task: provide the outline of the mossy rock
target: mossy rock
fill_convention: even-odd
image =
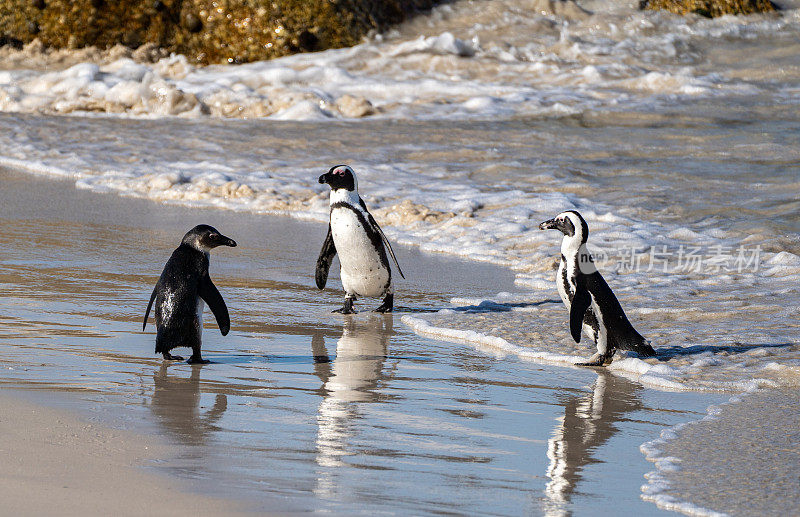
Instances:
[[[184,54],[199,63],[242,62],[267,59],[292,53],[350,46],[358,43],[371,31],[380,31],[405,20],[414,13],[429,9],[443,0],[117,0],[0,0],[0,37],[5,41],[28,43],[37,37],[45,46],[56,48],[111,47],[119,43],[134,48],[150,42],[171,52]]]
[[[769,0],[644,0],[640,5],[641,9],[658,10],[664,10],[683,15],[692,13],[711,18],[726,15],[744,15],[777,11],[777,6]]]

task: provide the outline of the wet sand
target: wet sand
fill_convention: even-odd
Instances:
[[[678,471],[664,473],[670,485],[664,494],[734,516],[759,515],[783,516],[800,514],[800,502],[796,499],[800,485],[800,433],[799,424],[800,393],[795,389],[761,391],[736,397],[736,401],[718,408],[709,418],[685,426],[679,433],[679,439],[670,441],[658,447],[662,455],[669,458]]]
[[[254,214],[170,206],[77,190],[69,183],[0,171],[2,214],[0,274],[0,384],[24,392],[31,401],[74,413],[79,420],[170,445],[131,459],[176,482],[181,490],[240,501],[244,509],[265,512],[327,511],[335,514],[402,513],[464,513],[485,515],[619,513],[652,515],[664,513],[639,497],[644,474],[653,468],[637,448],[665,428],[702,417],[708,404],[725,401],[724,395],[658,392],[602,371],[541,365],[460,344],[443,343],[416,336],[399,321],[401,316],[445,307],[453,296],[480,296],[513,290],[513,272],[400,247],[397,253],[409,280],[398,282],[398,314],[381,317],[368,312],[379,300],[358,301],[362,313],[350,318],[329,313],[342,302],[335,275],[330,289],[320,292],[313,285],[313,265],[326,228],[322,225]],[[213,253],[211,274],[231,309],[232,332],[224,339],[207,313],[203,355],[215,363],[204,367],[163,363],[153,352],[153,326],[141,334],[141,317],[162,265],[187,229],[198,222],[210,223],[237,240],[239,247]],[[98,502],[87,496],[85,510]]]
[[[157,437],[125,432],[85,422],[71,412],[48,408],[22,400],[19,395],[2,393],[0,397],[0,434],[2,441],[0,448],[0,498],[3,502],[3,513],[7,515],[181,515],[185,514],[200,515],[243,514],[237,503],[188,493],[185,481],[144,471],[141,466],[157,458],[169,455],[169,448]]]

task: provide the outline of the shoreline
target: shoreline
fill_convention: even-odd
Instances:
[[[241,311],[254,301],[253,296],[261,298],[258,292],[268,286],[270,281],[259,280],[259,287],[250,295],[246,286],[250,283],[242,280],[251,276],[239,277],[240,274],[252,275],[252,263],[250,259],[243,262],[235,260],[237,255],[230,253],[221,255],[213,261],[212,273],[222,292],[228,296],[233,286],[241,285],[240,294],[229,300],[233,311],[239,313],[231,318],[238,323],[231,334],[236,339],[237,334],[252,335],[252,337],[262,336],[254,344],[251,338],[241,342],[246,348],[242,350],[257,350],[256,355],[220,354],[221,348],[214,344],[220,340],[215,336],[215,328],[210,324],[203,333],[208,341],[208,356],[219,363],[214,367],[201,369],[179,364],[158,368],[157,362],[148,356],[150,335],[131,331],[128,326],[135,325],[141,328],[138,323],[142,309],[139,302],[146,303],[144,289],[137,286],[143,282],[156,279],[148,264],[163,259],[165,251],[156,243],[158,250],[141,250],[146,255],[139,260],[147,264],[132,264],[126,276],[130,276],[130,280],[126,280],[126,291],[133,288],[135,300],[126,301],[119,308],[120,314],[100,315],[99,318],[91,315],[81,316],[87,311],[97,311],[98,303],[104,303],[95,298],[108,288],[100,285],[95,288],[89,285],[74,292],[75,302],[80,304],[80,299],[88,297],[84,308],[79,308],[77,317],[68,317],[62,323],[67,326],[80,325],[75,338],[69,338],[66,345],[78,346],[81,348],[75,351],[65,350],[68,363],[64,372],[54,376],[46,373],[48,370],[39,367],[51,362],[60,370],[63,359],[49,358],[57,350],[50,347],[35,347],[47,354],[40,359],[35,356],[26,356],[36,353],[34,349],[22,349],[19,362],[4,352],[4,362],[14,369],[7,371],[18,380],[6,381],[7,386],[20,387],[43,376],[48,379],[47,383],[38,383],[38,389],[46,386],[60,392],[59,385],[69,386],[68,391],[80,386],[84,387],[68,396],[78,402],[68,405],[78,410],[78,415],[90,412],[93,420],[98,418],[113,429],[119,424],[123,429],[132,429],[150,435],[152,433],[166,436],[171,444],[179,448],[166,451],[179,456],[178,462],[157,462],[156,469],[170,479],[188,475],[190,480],[198,479],[198,489],[206,493],[220,492],[248,504],[253,489],[232,481],[225,487],[214,487],[202,479],[234,470],[255,468],[247,465],[238,465],[236,461],[225,457],[225,448],[218,444],[219,438],[211,440],[218,433],[215,429],[221,425],[217,419],[225,415],[237,415],[235,422],[240,418],[274,418],[274,410],[259,417],[260,412],[247,409],[254,404],[256,408],[272,399],[262,399],[260,393],[269,394],[269,385],[279,382],[279,386],[286,384],[287,394],[308,383],[305,376],[293,377],[286,381],[277,381],[287,368],[306,368],[303,365],[306,360],[297,355],[294,335],[298,332],[312,337],[312,350],[315,358],[323,353],[317,350],[319,348],[318,340],[334,340],[340,334],[336,328],[340,319],[322,310],[317,314],[317,309],[299,319],[291,315],[288,320],[278,314],[271,314],[267,326],[260,322],[262,309],[257,305],[251,310]],[[369,392],[360,392],[365,388],[384,384],[390,386],[402,381],[408,374],[401,375],[396,381],[394,370],[400,368],[407,372],[425,372],[431,367],[427,366],[429,360],[444,360],[444,365],[452,361],[447,356],[454,353],[459,362],[466,360],[466,365],[496,364],[501,371],[509,370],[501,378],[511,375],[508,381],[501,382],[501,386],[508,382],[522,383],[523,386],[530,382],[547,386],[546,392],[551,390],[563,391],[568,400],[586,400],[586,403],[594,404],[602,399],[606,400],[597,407],[600,409],[605,405],[610,413],[594,416],[602,420],[591,426],[600,425],[604,430],[588,443],[593,443],[593,447],[609,448],[604,444],[617,432],[630,433],[632,430],[616,431],[617,426],[622,426],[622,423],[614,423],[624,413],[635,412],[651,407],[650,403],[643,405],[642,400],[658,400],[658,404],[666,404],[665,410],[673,404],[671,401],[674,397],[691,401],[690,408],[696,406],[700,400],[716,400],[718,397],[703,394],[675,394],[675,395],[654,392],[607,372],[594,372],[575,368],[554,367],[535,363],[527,363],[513,356],[503,360],[491,359],[492,354],[485,350],[475,350],[475,346],[455,347],[440,341],[423,341],[424,343],[431,343],[423,346],[434,348],[424,355],[432,354],[431,359],[424,359],[415,348],[402,352],[422,340],[401,322],[403,312],[396,315],[395,328],[390,335],[395,336],[392,340],[397,342],[390,353],[388,376],[378,385],[370,380],[383,361],[376,363],[371,359],[355,363],[354,365],[343,370],[336,357],[346,360],[346,352],[341,347],[350,342],[348,337],[348,329],[338,342],[336,356],[332,358],[334,365],[329,374],[324,366],[325,362],[314,366],[315,376],[319,376],[323,388],[313,387],[309,394],[312,408],[322,389],[324,401],[319,405],[319,415],[315,417],[319,427],[317,440],[317,462],[321,462],[317,468],[333,469],[322,477],[326,487],[329,479],[337,479],[346,464],[341,461],[351,456],[340,456],[341,445],[336,444],[350,434],[341,435],[337,430],[342,424],[338,423],[342,404],[367,403],[373,399]],[[70,185],[69,180],[54,180],[52,178],[39,178],[22,173],[16,179],[28,185],[36,184],[38,189],[46,189],[37,196],[49,196],[46,192],[53,191],[53,203],[38,214],[37,220],[31,220],[26,231],[34,231],[31,243],[35,251],[32,255],[27,252],[19,254],[34,267],[53,263],[46,253],[49,245],[42,248],[38,243],[42,239],[51,239],[51,232],[59,230],[44,228],[43,230],[36,230],[37,226],[48,220],[50,210],[53,214],[59,213],[59,204],[69,203],[64,206],[69,212],[74,212],[76,199],[82,199],[90,204],[78,205],[78,210],[83,213],[77,220],[82,222],[78,226],[68,221],[65,228],[68,230],[58,234],[64,238],[86,234],[78,230],[82,225],[88,225],[87,229],[98,233],[99,240],[94,245],[99,247],[98,252],[103,254],[103,239],[109,240],[108,232],[131,231],[132,227],[125,223],[127,217],[154,217],[162,222],[166,214],[186,214],[183,217],[196,217],[198,211],[185,208],[165,207],[152,204],[151,201],[127,200],[116,195],[98,196],[96,193],[75,190],[73,186],[68,186],[72,193],[68,197],[57,193],[64,191],[58,185]],[[425,308],[433,303],[433,307],[446,307],[445,301],[462,293],[460,289],[466,289],[485,296],[497,287],[513,285],[514,273],[506,269],[501,279],[496,276],[500,270],[477,263],[458,267],[466,267],[459,277],[464,281],[471,271],[472,281],[478,281],[479,287],[451,286],[455,290],[441,293],[439,301],[427,299],[432,295],[428,293],[438,291],[442,287],[430,286],[431,291],[417,293],[411,285],[404,287],[401,305]],[[587,452],[586,459],[557,455],[547,460],[566,468],[566,477],[557,470],[553,474],[552,487],[561,487],[546,496],[553,504],[564,505],[564,499],[579,498],[577,494],[571,495],[575,485],[581,482],[584,475],[579,473],[582,462],[590,461],[593,453]],[[530,426],[540,430],[536,431],[533,438],[525,433],[520,438],[522,443],[538,444],[537,447],[541,447],[546,443],[558,444],[557,447],[567,446],[567,444],[582,443],[583,438],[580,433],[574,437],[576,430],[569,429],[555,431],[555,435],[546,439],[553,431],[550,430],[549,418],[541,422],[541,417],[530,416],[520,430]],[[638,490],[647,463],[635,447],[627,448],[619,458],[613,461],[621,461],[626,458],[623,470],[637,472],[635,475],[625,474],[625,485],[636,492],[626,492],[635,499],[625,504],[633,504],[641,512],[643,508],[649,508],[649,503],[633,502],[639,500]],[[220,229],[239,226],[246,221],[239,231],[263,233],[270,233],[263,227],[264,222],[272,219],[251,215],[224,211],[202,211],[204,218],[213,215],[212,224],[219,224],[213,220],[219,218]],[[403,265],[410,261],[423,261],[411,269],[425,270],[435,277],[454,273],[453,266],[458,262],[437,257],[427,257],[403,247],[397,251]],[[101,268],[110,274],[120,266],[115,265],[118,260],[109,261],[88,250],[69,260],[78,260],[77,264],[82,264],[75,271],[78,276],[74,280],[82,284],[83,269],[93,263],[104,264]],[[121,414],[113,416],[119,412],[118,408],[129,407],[125,414],[141,403],[135,401],[143,395],[125,395],[125,388],[110,388],[108,381],[131,383],[125,379],[133,373],[137,392],[144,390],[146,405],[130,415]],[[455,417],[469,419],[455,429],[471,422],[472,413],[478,414],[488,409],[462,399],[462,394],[449,404],[467,404],[463,414],[460,411],[454,413]],[[258,372],[252,368],[260,364],[266,366],[273,364],[272,373],[254,384],[245,384],[239,379],[234,385],[225,379],[249,378]],[[89,328],[99,332],[97,345],[106,350],[100,357],[82,355],[81,349],[93,342],[85,340],[92,339],[86,332]],[[291,506],[286,507],[287,501],[279,502],[277,508],[291,509],[311,505],[310,508],[316,507],[315,500],[300,499],[288,501]],[[246,245],[252,241],[252,237],[242,238],[237,252],[250,256],[263,253]],[[135,347],[134,358],[129,355],[130,352],[117,352],[114,343],[120,339],[131,342]],[[174,240],[174,235],[164,235],[163,229],[141,237],[148,241]],[[494,431],[499,437],[507,433],[506,413],[501,410],[497,417],[501,417]],[[401,389],[392,397],[400,396],[407,397],[422,386],[416,381]],[[272,344],[263,350],[269,354],[264,356],[261,346],[256,344],[269,335],[282,336],[273,332],[289,333],[275,341],[275,337],[269,338]],[[620,389],[639,402],[625,402],[620,407],[616,400],[616,389]],[[290,220],[277,219],[274,224],[278,227],[311,226],[308,223],[302,224]],[[326,306],[339,300],[338,292],[323,292],[323,302]],[[369,315],[359,315],[354,321],[358,326],[366,324],[369,330],[373,319]],[[259,510],[274,511],[275,504],[257,501],[254,503]],[[654,417],[657,421],[668,413],[654,413],[651,417],[633,417],[633,421],[651,421]],[[106,214],[110,211],[121,220],[109,229]],[[564,409],[567,419],[577,418],[579,424],[584,417],[580,415],[572,415],[571,403]],[[304,328],[309,324],[305,322],[320,319],[318,330]],[[137,215],[143,206],[153,206],[153,213]],[[112,371],[99,377],[104,363],[112,365]],[[509,395],[525,397],[525,390],[512,389]],[[344,377],[335,383],[328,380],[331,374]],[[230,367],[242,372],[230,377],[234,372],[224,373]],[[416,411],[413,404],[408,409],[397,408],[393,411]],[[49,292],[53,287],[48,282],[40,287]],[[311,289],[312,277],[302,279],[303,284],[308,284]],[[274,461],[286,453],[279,452],[274,460],[271,454],[266,457]],[[127,247],[118,251],[124,256],[130,254]],[[119,369],[121,372],[130,371],[121,377],[112,372]],[[18,201],[28,208],[33,205],[30,201]],[[509,408],[517,407],[527,413],[531,410],[513,404]],[[453,438],[448,436],[446,450],[449,450]],[[290,478],[298,474],[291,474],[299,468],[290,466]],[[131,337],[113,337],[121,331]],[[286,278],[282,273],[267,276],[276,278]],[[479,431],[479,436],[484,436],[491,428]],[[412,431],[422,423],[418,422],[405,432]],[[370,338],[362,346],[374,346]],[[140,348],[142,339],[148,343],[143,350]],[[204,472],[210,465],[216,464],[212,471]],[[42,325],[33,320],[25,325]],[[366,302],[359,308],[367,310],[369,306]],[[200,458],[208,458],[199,460],[193,460],[201,450]],[[583,394],[587,383],[590,385],[588,393]],[[84,379],[82,372],[93,373]],[[149,394],[153,388],[152,383],[155,382],[155,393]],[[337,506],[332,507],[345,512],[345,508]],[[34,328],[33,341],[38,341]],[[606,418],[611,418],[611,423],[603,423]],[[475,357],[473,359],[462,359],[461,356]],[[607,386],[617,386],[614,390],[607,389]],[[608,452],[615,451],[619,446],[614,446]],[[154,452],[154,456],[159,457],[161,452]],[[697,407],[698,416],[703,409]],[[236,432],[231,438],[238,440]],[[422,453],[424,458],[424,449],[413,454]],[[290,290],[297,290],[299,286],[291,287]],[[331,353],[331,343],[326,346]],[[674,415],[668,421],[674,423]],[[369,460],[370,456],[363,456],[364,460]],[[221,374],[226,376],[220,379],[216,379]],[[56,344],[63,340],[57,337]],[[229,340],[224,341],[226,349]],[[140,220],[137,224],[148,223]],[[291,270],[295,270],[297,266],[291,266]],[[80,354],[71,359],[72,354]],[[379,422],[387,417],[379,417]],[[658,513],[646,510],[645,513]],[[383,422],[381,428],[389,423]],[[169,226],[175,226],[175,223],[169,223]],[[582,429],[582,423],[576,429]],[[480,448],[474,452],[480,454]],[[113,276],[104,281],[111,281]],[[316,242],[310,244],[315,248]],[[416,280],[425,283],[424,279]],[[301,291],[298,295],[304,298]],[[467,373],[467,370],[456,378]],[[448,454],[459,454],[451,451]],[[500,409],[492,409],[492,413]],[[423,362],[414,364],[421,359]],[[350,382],[356,383],[349,387]],[[114,280],[114,283],[119,283],[119,280]],[[280,347],[282,341],[286,344]],[[88,401],[94,401],[87,406]],[[191,369],[191,376],[187,377]],[[45,231],[40,235],[37,232]]]
[[[655,463],[656,471],[644,476],[650,480],[642,486],[642,499],[651,502],[658,508],[680,511],[692,515],[700,515],[708,513],[705,509],[684,498],[674,496],[674,491],[667,478],[671,473],[669,464],[662,457],[658,456],[652,447],[652,442],[642,443],[641,453],[647,460]],[[141,203],[152,204],[153,200],[141,199],[136,199],[130,203],[116,193],[106,193],[99,196],[97,192],[77,190],[71,178],[56,178],[11,170],[2,174],[16,176],[18,181],[29,182],[42,182],[52,188],[58,183],[66,185],[76,193],[88,200],[99,201],[98,205],[104,207],[99,211],[91,207],[87,213],[92,213],[88,221],[97,221],[91,224],[105,224],[103,213],[112,207],[120,207],[130,204],[137,205]],[[152,438],[150,430],[144,430],[144,434],[135,433],[131,439],[126,439],[123,443],[125,447],[111,452],[118,455],[113,457],[118,459],[114,467],[121,471],[141,469],[125,464],[133,462],[137,464],[149,461],[151,462],[158,458],[163,462],[163,453],[172,452],[157,443],[149,445]],[[112,422],[109,427],[109,422],[101,426],[101,431],[97,431],[98,428],[81,426],[82,418],[75,418],[75,412],[67,412],[65,416],[69,421],[63,419],[59,420],[56,415],[59,411],[63,411],[63,407],[55,409],[41,408],[51,424],[43,427],[56,430],[61,429],[66,429],[80,441],[84,435],[89,444],[95,435],[90,433],[99,433],[100,438],[96,438],[107,443],[119,434],[123,434],[128,431],[117,431]],[[479,338],[465,340],[464,344],[477,350],[482,354],[493,355],[499,357],[508,353],[512,354],[513,359],[506,358],[502,360],[521,361],[531,360],[545,369],[554,366],[558,369],[566,368],[571,369],[568,365],[549,360],[545,357],[537,358],[535,353],[526,358],[526,354],[521,355],[513,350],[502,350],[502,347],[496,350],[494,346],[482,346]],[[707,415],[697,419],[685,421],[661,431],[661,436],[676,437],[675,432],[707,421],[709,417]],[[169,479],[174,478],[166,472],[159,473],[154,476],[139,472],[133,479],[135,484],[151,485],[159,485],[160,478]],[[262,219],[259,214],[241,213],[224,210],[214,210],[214,215],[232,221],[242,218],[255,221]],[[179,501],[186,498],[196,501],[198,496],[194,495],[200,488],[185,487],[181,484],[182,488],[178,488],[180,496],[172,500]],[[400,315],[400,319],[410,332],[420,335],[416,328],[419,322],[413,320],[407,321],[408,316]],[[193,212],[198,209],[182,206],[178,206],[171,208],[160,208],[156,211],[170,211]],[[210,498],[211,502],[207,505],[203,505],[205,509],[218,508],[225,504],[225,500]],[[100,495],[95,499],[90,499],[91,504],[108,504],[109,502]],[[610,369],[607,374],[619,378],[619,382],[628,382],[623,380],[625,376],[619,376],[620,372]],[[145,443],[151,455],[135,454],[141,451],[141,443]],[[649,386],[644,382],[639,389],[659,391],[658,387]],[[445,343],[451,341],[445,336],[431,336],[437,341]],[[516,276],[515,272],[505,267],[509,280],[513,280]],[[451,303],[456,300],[460,303],[465,302],[469,303],[469,299],[457,298],[451,298]],[[714,396],[705,391],[705,395],[699,392],[698,397],[707,397]],[[21,496],[17,504],[23,504],[26,496]],[[67,464],[72,462],[68,458],[59,460]],[[90,465],[85,469],[94,473],[94,468]],[[707,411],[713,412],[715,406],[711,405]],[[237,508],[236,512],[245,513],[242,508]],[[248,496],[244,495],[242,501],[246,501]],[[687,392],[676,392],[685,396]],[[574,373],[580,375],[580,368]],[[29,404],[23,400],[19,404]],[[53,486],[57,486],[57,481],[53,481]],[[204,212],[209,208],[200,208]],[[277,225],[281,225],[279,216]],[[214,510],[209,510],[209,514],[213,514]],[[405,249],[400,253],[408,253]],[[226,508],[226,512],[230,513],[230,509]],[[207,328],[206,334],[212,329]],[[58,424],[62,427],[52,427]],[[290,216],[288,220],[295,220]],[[68,450],[71,455],[74,451]],[[41,509],[46,512],[46,507]],[[449,262],[445,258],[443,262]],[[456,331],[457,334],[464,331]],[[18,442],[16,446],[22,446]],[[90,483],[87,479],[84,483]],[[725,394],[726,399],[730,396]],[[52,424],[54,418],[56,423]],[[417,314],[411,317],[416,318]],[[723,404],[728,405],[724,400]],[[181,507],[180,503],[176,507]],[[76,414],[80,415],[80,411]]]
[[[646,475],[647,483],[642,486],[642,498],[655,504],[660,508],[694,516],[716,517],[741,514],[788,515],[796,513],[800,508],[794,497],[800,454],[795,432],[789,431],[797,420],[800,397],[794,388],[758,388],[735,395],[726,402],[709,406],[706,416],[662,430],[660,437],[640,445],[640,450],[654,465],[654,470]],[[700,449],[697,443],[707,443],[709,434],[713,435],[714,448]],[[711,473],[726,470],[724,479]],[[768,493],[758,489],[770,486]]]
[[[529,0],[451,3],[352,47],[232,66],[195,66],[189,54],[167,56],[155,49],[36,53],[37,44],[0,53],[0,387],[83,419],[169,445],[147,467],[191,491],[245,503],[254,512],[520,515],[617,514],[660,517],[673,506],[692,515],[716,512],[781,515],[799,513],[794,493],[800,472],[800,438],[791,433],[800,419],[800,288],[799,150],[793,140],[800,118],[800,0],[789,0],[780,14],[707,19],[641,10],[634,3],[587,0],[581,8],[532,9]],[[331,315],[343,298],[335,264],[327,290],[317,290],[312,275],[329,214],[328,189],[315,179],[335,163],[349,163],[358,174],[362,197],[396,248],[407,279],[396,278],[397,313],[377,318],[375,300],[359,299],[354,317]],[[240,245],[212,253],[210,273],[230,309],[232,332],[222,336],[207,310],[202,352],[216,364],[204,368],[165,363],[152,354],[153,324],[142,333],[141,318],[158,274],[180,235],[198,223],[209,223]],[[587,339],[575,344],[554,282],[561,235],[539,231],[539,223],[569,209],[579,210],[589,227],[588,249],[635,329],[657,349],[652,359],[621,351],[606,369],[573,366],[594,351]]]

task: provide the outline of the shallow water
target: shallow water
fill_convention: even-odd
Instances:
[[[630,358],[615,366],[650,385],[676,389],[741,389],[797,383],[800,378],[800,346],[796,339],[796,309],[800,304],[800,241],[795,233],[799,220],[795,186],[799,171],[791,138],[795,123],[715,123],[711,119],[686,125],[685,115],[657,122],[608,117],[589,126],[572,121],[434,122],[365,121],[357,124],[253,121],[226,122],[165,120],[152,121],[0,115],[4,163],[38,172],[74,177],[81,188],[147,197],[161,202],[223,207],[250,212],[277,212],[320,221],[326,217],[327,196],[315,178],[331,164],[349,162],[357,169],[364,198],[392,239],[428,250],[511,266],[518,273],[517,285],[533,290],[513,295],[526,303],[556,298],[553,279],[559,235],[538,230],[537,224],[565,209],[579,209],[590,224],[590,249],[638,330],[666,354],[661,361]],[[499,327],[494,314],[485,322],[467,312],[428,319],[438,327],[473,330],[504,339],[528,352],[556,354],[566,364],[587,353],[586,345],[575,345],[567,332],[552,334],[553,321],[564,321],[563,308],[553,304],[541,307],[541,319],[512,313],[507,326]],[[684,154],[666,142],[692,139],[694,147]],[[464,291],[473,304],[475,295]]]
[[[800,174],[798,94],[800,15],[796,2],[783,2],[781,14],[715,19],[638,11],[628,2],[593,1],[576,4],[502,0],[476,2],[461,0],[357,47],[232,67],[194,68],[179,56],[153,64],[132,63],[113,53],[76,66],[27,51],[0,56],[0,164],[44,175],[71,178],[81,189],[147,198],[161,203],[231,209],[250,221],[270,211],[317,222],[327,218],[327,194],[315,178],[334,163],[350,163],[358,173],[363,196],[391,239],[418,249],[511,267],[515,283],[472,286],[459,276],[457,291],[442,285],[424,291],[444,312],[394,315],[393,333],[409,326],[421,335],[458,342],[513,362],[520,359],[566,365],[591,354],[591,345],[572,343],[553,282],[559,235],[537,230],[538,223],[566,209],[578,209],[590,224],[589,248],[634,325],[660,353],[654,360],[620,354],[609,370],[633,383],[662,390],[738,392],[760,388],[796,388],[800,382],[799,310],[800,306]],[[265,329],[258,314],[245,314],[253,331]],[[244,288],[243,273],[240,296],[250,305],[257,298]],[[282,285],[294,285],[295,275],[281,269]],[[51,253],[44,251],[40,263],[49,268]],[[101,325],[80,332],[104,334]],[[150,230],[162,220],[142,220]]]
[[[797,466],[800,462],[800,446],[797,409],[800,395],[795,388],[767,390],[735,397],[727,404],[712,408],[702,420],[663,431],[661,438],[643,445],[641,450],[659,466],[657,472],[650,473],[648,487],[644,488],[645,498],[654,501],[662,508],[679,510],[685,513],[699,513],[708,508],[729,515],[796,515],[800,509],[796,496],[798,479]],[[714,447],[707,447],[711,439]]]
[[[463,288],[482,294],[513,283],[513,275],[503,269],[425,255],[403,247],[397,250],[410,279],[398,284],[400,312],[391,317],[364,313],[348,318],[327,312],[341,301],[335,289],[320,293],[312,284],[311,266],[325,226],[269,217],[172,207],[72,190],[68,184],[2,173],[2,226],[0,374],[2,386],[30,391],[42,403],[71,406],[91,419],[122,428],[156,434],[175,446],[174,457],[161,459],[152,468],[190,483],[195,490],[243,500],[258,511],[331,511],[335,513],[462,513],[496,515],[628,512],[649,515],[661,512],[639,498],[639,486],[650,467],[637,445],[657,436],[662,428],[701,417],[707,404],[725,399],[718,396],[657,392],[602,371],[545,366],[417,337],[399,321],[401,315],[439,307]],[[141,334],[140,323],[152,283],[183,230],[201,218],[237,239],[239,247],[213,252],[211,274],[231,307],[232,332],[222,339],[208,314],[203,353],[214,365],[165,364],[152,353],[153,330]]]

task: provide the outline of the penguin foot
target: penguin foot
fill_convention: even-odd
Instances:
[[[342,308],[332,311],[332,313],[351,314],[357,314],[353,307],[353,303],[355,299],[348,296],[349,297],[345,297],[344,304]]]
[[[606,366],[612,362],[613,357],[613,353],[604,355],[599,353],[594,354],[587,362],[574,363],[578,366],[595,367],[602,367]]]
[[[393,294],[388,294],[384,299],[381,305],[372,312],[383,313],[391,313],[393,310]]]
[[[182,361],[183,357],[175,355],[171,355],[171,354],[167,352],[162,353],[164,360],[178,361]]]
[[[187,361],[188,364],[208,364],[212,361],[202,359],[202,357],[192,355]]]

